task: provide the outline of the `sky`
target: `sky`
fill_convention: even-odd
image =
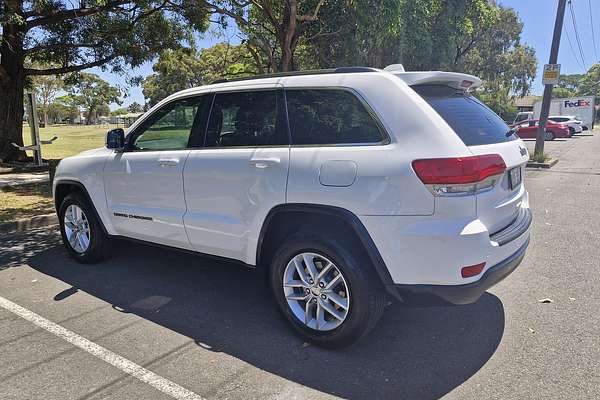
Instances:
[[[576,39],[575,30],[569,6],[566,10],[558,60],[561,65],[561,74],[568,74],[585,73],[590,66],[600,61],[600,0],[571,0],[584,61],[581,56]],[[548,62],[557,7],[558,0],[498,0],[499,4],[516,10],[524,25],[521,37],[522,42],[534,48],[538,59],[538,72],[532,88],[532,94],[541,95],[543,91],[541,79],[543,65]],[[141,87],[131,87],[127,85],[127,76],[122,76],[106,72],[97,68],[90,71],[98,74],[110,83],[128,89],[128,95],[124,100],[122,106],[126,106],[134,102],[144,104],[144,99]],[[234,32],[226,33],[227,37],[216,37],[214,30],[206,33],[199,41],[199,47],[209,47],[221,41],[239,42]],[[152,61],[130,72],[129,76],[146,76],[152,73]],[[594,46],[592,31],[592,23],[596,42]],[[113,104],[110,108],[118,107]]]

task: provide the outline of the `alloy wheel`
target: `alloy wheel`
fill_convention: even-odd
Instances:
[[[89,248],[91,236],[90,235],[90,229],[88,220],[85,214],[81,208],[75,204],[71,204],[66,208],[64,216],[64,226],[66,237],[72,249],[79,254],[84,253]]]
[[[306,252],[294,256],[286,266],[283,276],[283,288],[288,306],[297,319],[307,327],[320,331],[330,331],[340,326],[347,318],[350,308],[350,296],[349,287],[339,268],[330,260],[324,256],[316,253]]]

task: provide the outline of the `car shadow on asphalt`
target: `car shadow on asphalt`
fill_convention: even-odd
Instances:
[[[259,276],[251,270],[238,265],[137,244],[117,242],[116,253],[109,261],[91,266],[82,266],[71,260],[60,244],[44,249],[26,261],[32,268],[72,285],[68,293],[57,293],[53,301],[59,301],[79,290],[112,304],[116,310],[133,313],[193,339],[203,348],[228,354],[261,369],[317,390],[346,398],[436,399],[452,390],[475,374],[490,358],[500,343],[505,325],[503,305],[497,297],[487,293],[475,304],[465,306],[412,309],[395,304],[388,306],[381,321],[372,333],[351,347],[333,351],[305,345],[288,327],[276,308],[269,291]]]

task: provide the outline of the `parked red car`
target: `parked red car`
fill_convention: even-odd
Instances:
[[[552,122],[548,119],[545,130],[546,135],[545,140],[553,140],[556,138],[570,138],[572,135],[567,125],[565,124]],[[531,120],[525,121],[514,127],[517,135],[521,138],[531,138],[535,139],[537,134],[537,130],[539,125],[539,120]]]

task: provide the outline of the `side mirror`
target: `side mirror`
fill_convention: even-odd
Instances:
[[[117,128],[108,131],[106,135],[106,146],[108,149],[123,150],[125,143],[125,136],[123,128]]]

